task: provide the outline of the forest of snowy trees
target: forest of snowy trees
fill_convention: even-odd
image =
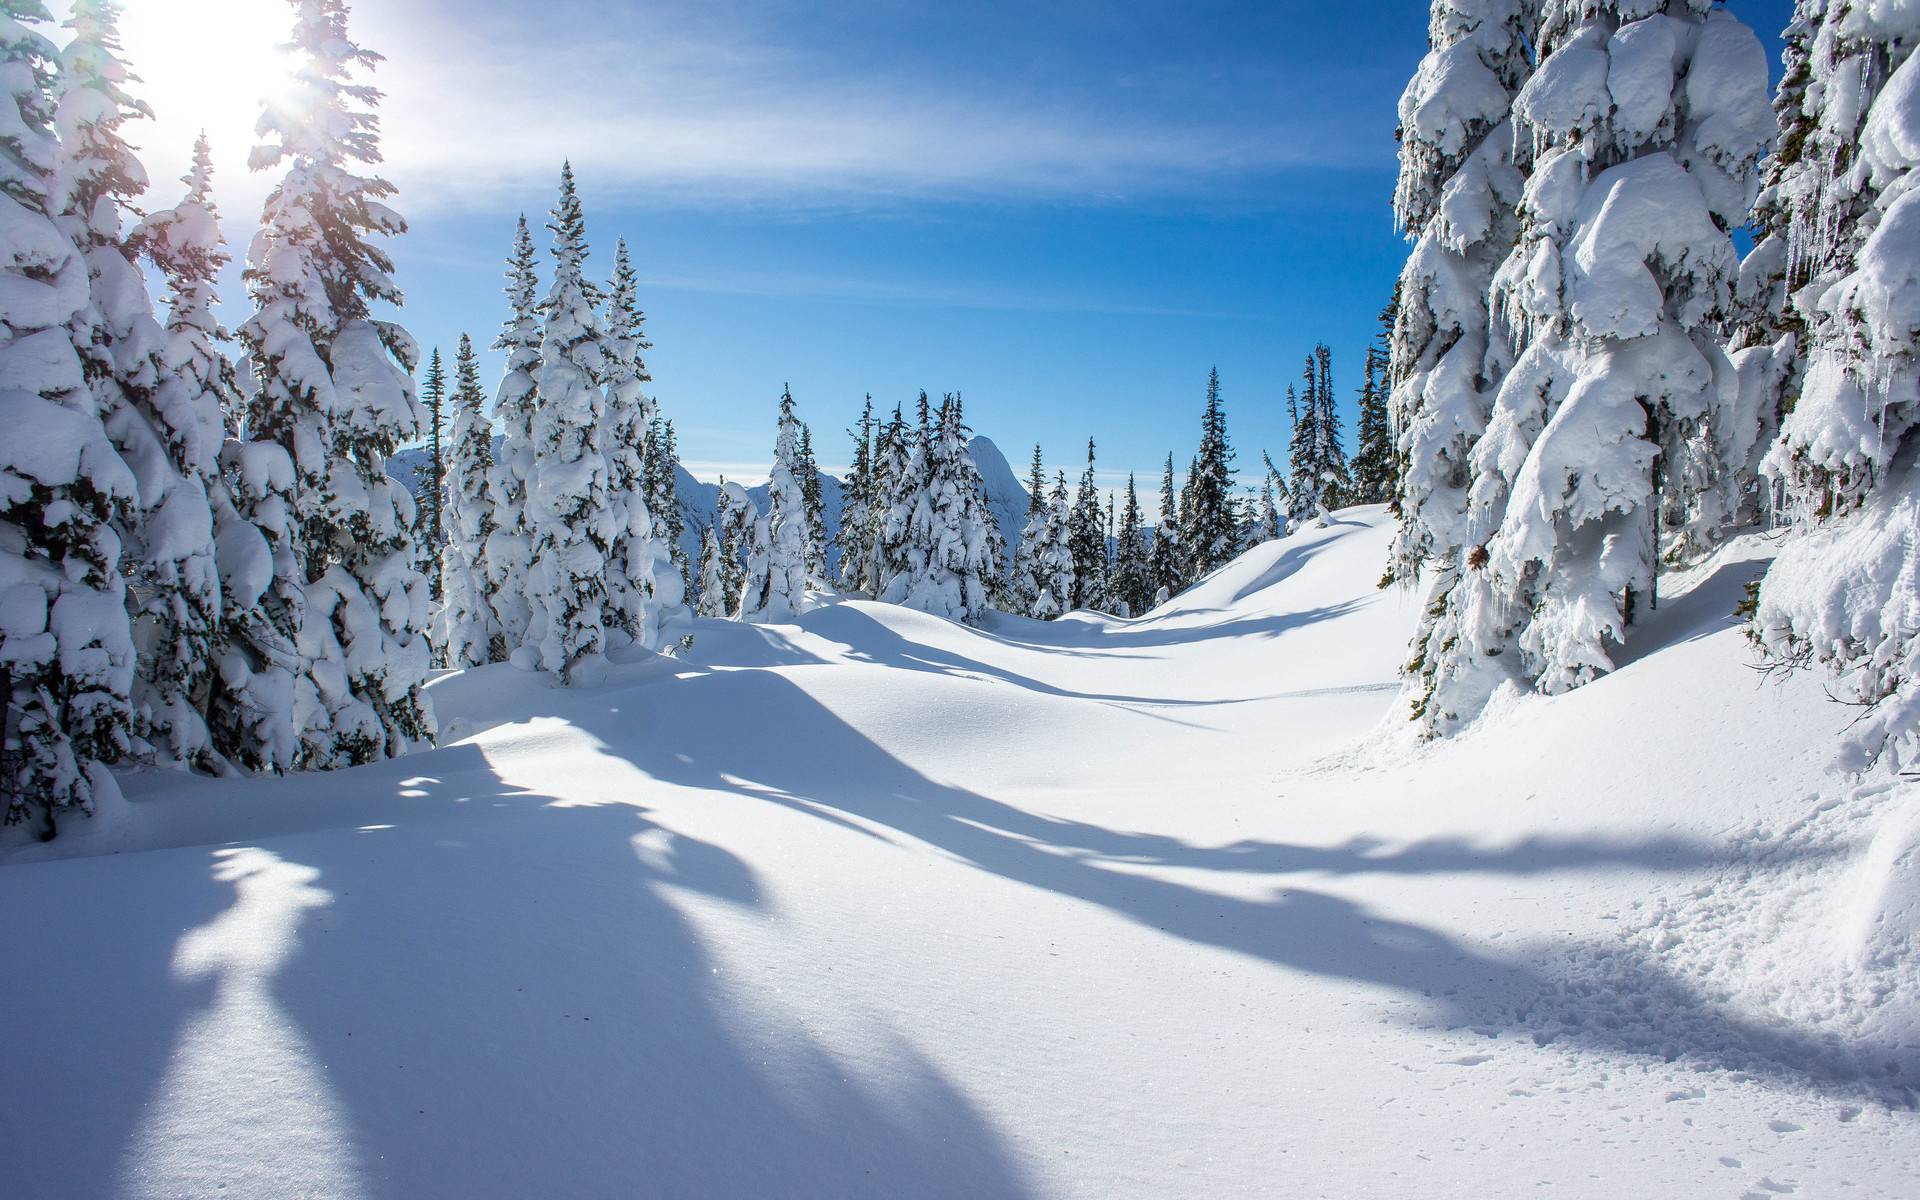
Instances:
[[[1697,561],[1736,530],[1760,520],[1786,527],[1778,558],[1753,596],[1751,633],[1766,662],[1826,665],[1838,695],[1866,709],[1850,737],[1853,765],[1911,751],[1920,713],[1914,658],[1916,480],[1903,435],[1916,418],[1915,333],[1920,324],[1920,209],[1909,206],[1907,179],[1920,154],[1920,68],[1911,61],[1920,19],[1913,6],[1800,0],[1786,34],[1785,78],[1770,100],[1766,56],[1755,32],[1706,0],[1572,4],[1521,0],[1435,0],[1428,54],[1401,99],[1402,168],[1394,207],[1414,249],[1400,278],[1388,373],[1402,479],[1391,578],[1424,582],[1423,621],[1407,662],[1411,717],[1431,736],[1469,723],[1501,687],[1560,693],[1612,670],[1629,627],[1658,605],[1660,570]],[[1759,243],[1742,261],[1730,233],[1746,225]]]
[[[1217,371],[1198,389],[1199,442],[1182,478],[1169,454],[1151,518],[1130,475],[1123,491],[1098,487],[1093,438],[1075,484],[1034,447],[1023,526],[1003,529],[991,509],[957,393],[859,416],[831,537],[812,435],[789,388],[779,397],[764,504],[724,479],[712,518],[694,523],[677,492],[677,434],[650,394],[637,275],[623,240],[604,281],[591,273],[587,222],[570,165],[539,239],[523,215],[508,253],[503,376],[489,399],[469,337],[447,365],[378,313],[402,301],[383,242],[407,229],[380,177],[373,53],[350,40],[342,0],[293,0],[294,87],[262,114],[251,169],[280,173],[245,259],[247,318],[230,332],[213,316],[226,249],[204,140],[172,208],[135,209],[148,183],[122,127],[149,114],[119,53],[115,0],[76,0],[61,48],[39,0],[0,0],[9,130],[0,136],[0,401],[9,435],[0,453],[0,768],[9,822],[57,823],[115,787],[110,767],[275,773],[363,764],[433,741],[428,671],[507,662],[569,683],[594,680],[610,654],[678,650],[688,616],[784,623],[836,590],[977,625],[991,609],[1047,620],[1077,609],[1137,617],[1245,551],[1353,504],[1390,503],[1400,525],[1385,582],[1422,587],[1422,621],[1407,658],[1408,716],[1427,737],[1464,727],[1502,687],[1560,693],[1611,671],[1631,626],[1659,604],[1661,570],[1699,560],[1741,527],[1769,521],[1791,530],[1751,605],[1752,640],[1771,664],[1821,664],[1868,714],[1852,735],[1855,762],[1911,751],[1920,732],[1919,479],[1907,431],[1920,417],[1920,213],[1906,183],[1920,152],[1919,18],[1900,5],[1798,4],[1777,98],[1754,31],[1706,1],[1434,0],[1428,52],[1401,100],[1401,174],[1392,205],[1413,246],[1364,365],[1349,456],[1329,348],[1316,345],[1285,401],[1294,432],[1282,460],[1238,468]],[[416,488],[388,476],[390,455],[425,438],[428,463]],[[1744,226],[1758,243],[1743,262],[1730,234]]]

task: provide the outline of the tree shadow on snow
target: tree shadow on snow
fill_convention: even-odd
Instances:
[[[389,824],[327,829],[218,849],[199,847],[8,868],[0,883],[75,905],[88,936],[75,941],[8,933],[5,990],[15,1014],[58,1014],[57,1026],[6,1055],[8,1094],[40,1111],[81,1114],[17,1144],[7,1171],[27,1196],[104,1196],[251,1194],[386,1198],[919,1196],[1016,1200],[1032,1193],[1001,1137],[934,1065],[894,1038],[884,1079],[869,1078],[816,1043],[797,1020],[734,1011],[700,931],[658,889],[666,884],[762,919],[771,914],[749,867],[722,848],[675,836],[670,859],[648,849],[659,829],[632,805],[564,806],[505,785],[474,746],[333,776],[342,791],[392,775]],[[181,960],[201,960],[198,977],[182,980]]]
[[[1544,945],[1521,957],[1491,958],[1433,929],[1384,916],[1344,898],[1280,879],[1269,898],[1231,897],[1169,878],[1165,870],[1215,872],[1240,878],[1262,874],[1465,873],[1528,876],[1573,869],[1699,870],[1726,861],[1726,851],[1678,839],[1620,845],[1600,840],[1530,841],[1496,849],[1443,838],[1392,850],[1367,840],[1329,848],[1248,841],[1216,848],[1038,815],[924,777],[777,674],[738,672],[678,680],[672,693],[630,694],[624,714],[596,713],[580,722],[605,748],[655,779],[688,787],[725,791],[793,809],[872,838],[875,825],[936,847],[994,875],[1107,909],[1143,926],[1311,973],[1395,990],[1422,1002],[1424,1026],[1531,1032],[1537,1040],[1577,1043],[1603,1050],[1691,1059],[1723,1069],[1789,1068],[1820,1082],[1849,1082],[1855,1075],[1835,1046],[1803,1031],[1733,1017],[1657,961],[1613,946]],[[718,739],[704,725],[717,711],[777,714],[779,736]]]

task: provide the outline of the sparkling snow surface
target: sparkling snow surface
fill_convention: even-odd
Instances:
[[[1495,1197],[1909,1197],[1920,1194],[1920,986],[1908,944],[1920,927],[1920,787],[1823,773],[1850,710],[1826,701],[1817,676],[1761,677],[1730,614],[1767,545],[1750,539],[1664,590],[1613,676],[1559,698],[1498,698],[1481,727],[1421,750],[1380,725],[1414,616],[1409,598],[1376,590],[1390,530],[1379,508],[1256,549],[1149,618],[994,619],[981,631],[875,603],[829,603],[788,626],[698,622],[691,658],[614,665],[604,686],[563,691],[505,665],[440,678],[432,691],[450,745],[393,763],[279,782],[129,778],[128,799],[42,847],[9,830],[0,877],[0,1000],[8,1013],[0,1085],[15,1119],[0,1194],[24,1197]]]

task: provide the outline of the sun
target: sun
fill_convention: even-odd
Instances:
[[[124,59],[139,81],[128,89],[152,108],[155,120],[135,122],[125,130],[149,172],[150,190],[143,203],[156,207],[174,202],[177,179],[188,167],[194,138],[204,129],[213,150],[217,199],[230,214],[265,190],[265,182],[250,178],[245,166],[264,98],[286,87],[288,61],[275,47],[287,40],[294,20],[290,5],[277,0],[126,0],[121,26]]]

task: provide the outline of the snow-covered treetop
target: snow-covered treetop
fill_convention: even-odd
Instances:
[[[57,163],[60,148],[52,129],[53,111],[49,97],[60,52],[44,35],[22,23],[52,20],[41,0],[0,0],[0,82],[12,100],[13,112],[0,111],[0,189],[27,206],[45,212],[49,206],[49,178]]]
[[[192,168],[181,178],[188,191],[178,205],[148,214],[128,238],[129,249],[150,255],[167,277],[168,330],[193,329],[221,342],[229,336],[214,316],[213,307],[218,301],[217,276],[231,259],[220,230],[218,209],[211,197],[212,166],[208,141],[203,132],[196,140]]]
[[[1419,235],[1440,203],[1440,187],[1507,116],[1511,95],[1528,67],[1526,33],[1532,5],[1526,0],[1444,0],[1434,6],[1430,31],[1431,48],[1399,100],[1401,172],[1394,201],[1397,221],[1409,236]]]
[[[118,244],[123,230],[121,207],[146,190],[148,181],[135,153],[118,130],[127,120],[153,116],[148,106],[128,93],[122,85],[134,79],[116,53],[120,49],[117,22],[122,6],[115,0],[74,0],[72,15],[65,25],[74,35],[63,52],[55,124],[61,144],[62,161],[54,209],[66,215],[65,225],[80,246]]]
[[[383,95],[375,88],[348,82],[355,69],[372,69],[383,57],[360,47],[348,38],[344,0],[290,0],[297,14],[293,37],[283,48],[301,57],[288,92],[268,102],[255,131],[265,141],[251,152],[249,168],[262,171],[287,162],[288,171],[266,203],[262,229],[254,241],[249,277],[273,281],[303,320],[324,336],[349,321],[368,317],[369,301],[401,302],[390,257],[363,235],[404,233],[407,223],[381,201],[396,189],[382,177],[357,175],[353,164],[379,164],[378,118],[371,110]],[[418,360],[417,347],[396,326],[380,325],[383,340],[410,370]]]
[[[613,357],[639,382],[652,381],[639,351],[651,348],[651,343],[645,340],[643,330],[645,318],[637,304],[637,277],[631,263],[627,245],[622,237],[617,241],[614,270],[607,305],[607,321]]]

